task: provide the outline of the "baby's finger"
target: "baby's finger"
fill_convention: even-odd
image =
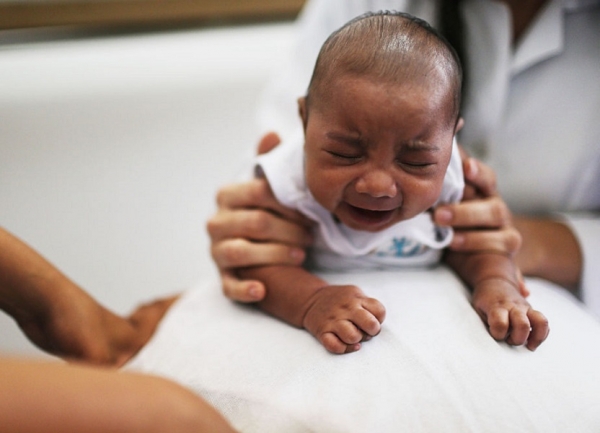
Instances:
[[[510,329],[510,334],[506,340],[507,343],[518,347],[526,343],[529,336],[530,330],[530,322],[525,311],[515,307],[509,311]]]
[[[509,327],[509,313],[507,309],[501,308],[493,308],[487,315],[487,320],[489,328],[489,331],[493,338],[499,341],[504,341],[508,335]]]
[[[526,347],[530,350],[534,351],[548,337],[550,331],[549,324],[547,318],[543,314],[538,311],[530,309],[528,315],[531,325],[532,329],[528,339]]]
[[[319,340],[322,345],[330,352],[336,354],[340,354],[349,353],[360,349],[360,343],[351,345],[347,345],[342,342],[334,333],[330,332],[325,333],[320,335]]]
[[[347,320],[337,320],[331,327],[331,331],[344,343],[350,345],[362,342],[363,337],[363,333],[351,321]]]
[[[385,307],[377,300],[373,298],[365,298],[362,302],[362,307],[372,314],[376,318],[379,323],[383,323],[385,319],[386,313]]]
[[[356,327],[363,331],[366,335],[373,336],[378,335],[381,329],[381,325],[379,321],[372,313],[364,309],[356,311],[353,315],[352,320]],[[365,341],[364,335],[362,340]]]
[[[223,292],[227,298],[235,301],[248,303],[255,302],[262,300],[266,294],[265,286],[261,282],[250,280],[245,281],[239,280],[231,271],[225,271],[221,273],[222,286]]]

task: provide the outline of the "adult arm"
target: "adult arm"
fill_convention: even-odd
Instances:
[[[208,433],[230,433],[234,431],[214,409],[190,391],[172,382],[156,377],[75,365],[36,362],[13,359],[0,359],[0,381],[4,390],[0,394],[0,424],[4,433],[54,432],[71,433],[139,432]]]
[[[217,194],[218,212],[207,221],[207,230],[211,239],[211,254],[219,270],[224,294],[231,299],[243,302],[253,302],[263,299],[266,294],[265,284],[257,279],[240,279],[237,273],[238,268],[268,265],[300,265],[305,259],[304,248],[312,243],[312,238],[309,221],[298,213],[290,210],[278,203],[265,179],[256,178],[248,182],[224,186]],[[267,153],[281,142],[279,136],[274,133],[268,133],[261,140],[258,146],[258,154]]]
[[[83,290],[35,251],[22,241],[0,227],[0,308],[12,316],[29,339],[42,349],[58,356],[95,363],[119,366],[123,364],[141,348],[151,336],[159,322],[175,298],[164,299],[142,306],[128,318],[123,318],[114,314],[99,304]]]
[[[585,303],[596,315],[600,316],[600,268],[597,263],[600,263],[600,212],[583,215],[565,215],[562,221],[570,230],[575,237],[581,253],[581,273],[578,286],[578,294]]]
[[[567,224],[558,220],[550,219],[522,217],[514,217],[515,225],[523,237],[522,247],[516,257],[518,264],[524,275],[542,278],[556,283],[572,291],[576,291],[579,285],[582,273],[583,257],[579,244],[574,234]]]
[[[583,217],[568,217],[562,218],[513,216],[501,197],[495,193],[495,182],[493,171],[484,164],[468,157],[465,161],[465,177],[469,185],[466,200],[459,203],[441,206],[435,210],[434,217],[437,224],[454,226],[455,234],[450,249],[459,252],[472,252],[490,250],[502,252],[515,256],[516,262],[523,275],[542,278],[553,282],[573,292],[582,291],[582,297],[594,298],[594,291],[588,288],[592,285],[597,286],[600,276],[591,265],[594,257],[600,258],[600,220],[597,216]],[[600,312],[600,299],[596,303]]]

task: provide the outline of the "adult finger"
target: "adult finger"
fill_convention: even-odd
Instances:
[[[236,211],[222,211],[213,216],[207,223],[207,230],[213,243],[224,239],[237,238],[243,238],[258,241],[268,241],[300,246],[304,247],[309,246],[312,242],[312,237],[311,230],[304,226],[289,221],[266,211],[254,209],[252,210],[241,209]]]
[[[457,228],[465,227],[466,228],[495,228],[506,227],[511,224],[512,218],[510,211],[502,199],[497,196],[489,198],[444,205],[440,206],[434,210],[434,220],[438,225],[451,226]]]
[[[477,196],[482,197],[491,197],[497,193],[497,184],[496,175],[493,169],[486,164],[471,157],[463,159],[463,170],[465,179],[465,183],[473,188]]]
[[[261,155],[269,152],[280,144],[281,140],[278,134],[274,132],[269,132],[262,137],[258,144],[257,153]]]
[[[180,295],[175,295],[160,299],[139,306],[127,319],[130,324],[133,331],[133,339],[123,334],[115,342],[115,358],[113,364],[116,367],[121,367],[143,347],[153,335],[161,320],[174,303],[179,299]],[[122,337],[123,341],[119,341]]]
[[[271,243],[254,243],[241,238],[223,240],[211,246],[211,254],[217,265],[220,269],[267,265],[300,265],[304,260],[305,254],[302,249],[281,244]]]
[[[463,252],[495,251],[512,255],[518,252],[522,243],[522,237],[519,231],[513,227],[496,230],[481,230],[455,231],[452,241],[449,247],[451,250]]]
[[[235,276],[234,272],[228,271],[221,272],[222,289],[225,296],[230,299],[239,302],[250,303],[262,300],[266,294],[266,290],[264,286],[261,282],[253,280],[241,280]]]
[[[268,183],[265,179],[257,178],[247,182],[227,185],[221,188],[217,194],[217,204],[220,209],[231,209],[258,208],[267,209],[280,215],[290,220],[306,226],[310,226],[310,221],[298,212],[292,210],[280,204],[273,194]]]

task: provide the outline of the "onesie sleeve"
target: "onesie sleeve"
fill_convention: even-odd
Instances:
[[[442,192],[438,200],[435,205],[446,203],[454,203],[459,202],[462,198],[464,187],[465,186],[462,165],[462,161],[458,147],[456,137],[453,139],[451,159],[447,169],[443,184]]]
[[[258,176],[264,176],[267,180],[277,200],[283,205],[293,209],[298,209],[298,203],[305,198],[307,193],[304,172],[303,138],[300,136],[296,136],[278,146],[266,154],[258,156],[256,160],[256,172]]]

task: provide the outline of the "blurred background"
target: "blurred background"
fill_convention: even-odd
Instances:
[[[219,186],[248,176],[251,156],[261,131],[256,129],[255,110],[262,90],[292,44],[292,23],[304,1],[295,0],[194,0],[0,1],[0,225],[31,245],[104,305],[124,315],[140,303],[192,287],[199,279],[218,279],[210,258],[205,222],[215,210],[214,195]],[[43,356],[25,339],[11,318],[0,312],[0,353]]]

